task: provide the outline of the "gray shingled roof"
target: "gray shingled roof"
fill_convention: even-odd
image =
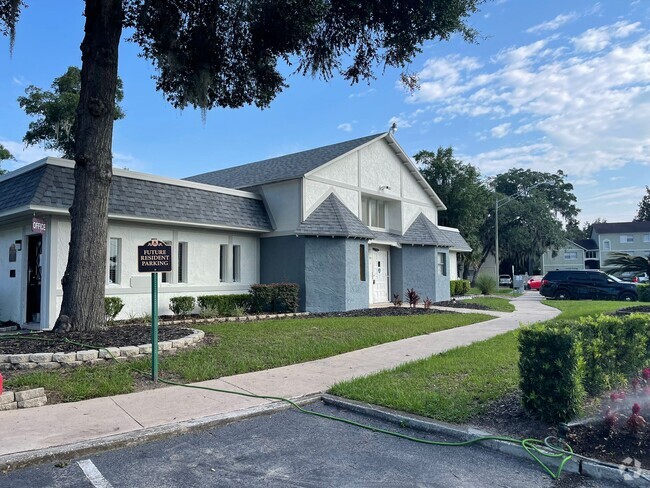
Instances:
[[[186,180],[236,189],[251,188],[259,185],[299,178],[320,166],[368,142],[381,136],[383,134],[376,134],[352,140],[300,152],[260,161],[225,169],[197,175],[185,178]]]
[[[650,231],[650,221],[637,221],[633,222],[604,223],[593,224],[593,230],[598,234],[620,233],[627,232],[645,232]]]
[[[446,234],[434,224],[421,212],[413,223],[407,230],[402,237],[402,244],[423,245],[431,245],[443,247],[453,247],[453,243]]]
[[[245,197],[119,176],[113,176],[109,201],[109,214],[169,221],[228,226],[254,230],[273,230],[262,201]],[[74,189],[74,169],[47,164],[0,182],[0,212],[27,205],[50,207],[68,209],[72,204]]]
[[[573,242],[586,250],[598,250],[598,245],[594,240],[590,239],[580,239],[582,240],[571,241]]]
[[[349,237],[371,239],[376,235],[369,229],[332,193],[311,213],[307,219],[302,222],[296,230],[296,234],[300,235],[323,236],[332,236]]]
[[[452,243],[451,248],[460,251],[466,252],[470,252],[473,250],[470,246],[458,231],[454,231],[445,229],[438,229],[443,232]]]

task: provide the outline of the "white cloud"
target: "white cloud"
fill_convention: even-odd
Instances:
[[[2,162],[2,168],[6,170],[11,171],[49,156],[59,157],[62,155],[55,151],[42,149],[40,146],[25,146],[24,143],[0,138],[0,144],[4,146],[15,158],[15,161],[11,160]]]
[[[569,22],[578,18],[578,13],[572,12],[568,14],[560,14],[553,19],[534,26],[526,30],[526,32],[531,33],[536,33],[546,31],[551,31],[559,29],[563,25]]]
[[[613,25],[590,29],[586,31],[579,36],[571,39],[577,51],[582,52],[595,52],[603,50],[610,44],[613,39],[623,39],[640,30],[640,22],[632,23],[621,21]]]
[[[505,123],[494,127],[490,130],[491,135],[496,138],[502,138],[506,136],[510,131],[511,124],[509,123]]]
[[[346,132],[350,132],[352,131],[352,127],[351,123],[346,122],[338,125],[337,128]]]
[[[504,49],[493,57],[491,65],[483,66],[473,58],[450,57],[429,59],[423,70],[425,89],[406,98],[407,103],[423,103],[438,123],[453,121],[460,123],[468,117],[485,119],[486,123],[496,120],[484,133],[502,139],[503,147],[465,156],[466,160],[494,172],[516,167],[527,167],[544,171],[561,169],[579,178],[591,177],[603,169],[616,169],[632,163],[650,166],[650,36],[636,23],[621,21],[598,29],[607,35],[607,45],[598,51],[576,51],[569,47],[577,41],[554,36],[530,44]],[[587,31],[576,38],[586,38]]]
[[[369,88],[366,90],[364,90],[360,92],[349,94],[348,98],[354,99],[352,98],[362,98],[370,95],[376,92],[376,88]]]
[[[390,118],[388,122],[388,126],[390,127],[394,124],[396,124],[397,128],[400,129],[408,128],[412,126],[412,125],[403,113],[399,115],[401,116],[394,116]]]

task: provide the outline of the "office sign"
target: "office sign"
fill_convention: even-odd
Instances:
[[[46,223],[44,220],[34,217],[32,220],[32,232],[35,232],[41,234],[45,234],[46,232]]]

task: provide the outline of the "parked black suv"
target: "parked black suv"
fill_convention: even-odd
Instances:
[[[634,301],[638,300],[637,284],[626,283],[610,275],[598,270],[572,271],[557,271],[549,271],[543,278],[540,290],[541,295],[558,299],[587,299],[600,300],[611,299],[629,301]]]

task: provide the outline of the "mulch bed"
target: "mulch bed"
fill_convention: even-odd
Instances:
[[[390,307],[361,309],[342,312],[313,313],[307,316],[301,317],[302,318],[320,318],[343,317],[372,317],[395,316],[421,315],[453,313],[453,312],[442,311],[433,309],[398,307]]]
[[[58,335],[52,332],[43,332],[35,334],[23,335],[19,338],[0,335],[0,354],[22,354],[60,352],[72,352],[87,349],[87,347],[77,345],[66,341],[67,340],[99,347],[112,347],[133,346],[151,343],[151,325],[128,325],[112,326],[101,330],[89,332],[70,332],[63,335]],[[158,335],[159,341],[166,341],[183,338],[191,334],[191,330],[185,327],[160,325]]]
[[[650,305],[638,305],[640,306],[635,306],[623,308],[611,313],[613,315],[617,315],[621,316],[628,315],[632,313],[650,313]]]
[[[619,464],[626,458],[632,458],[641,462],[641,466],[647,469],[650,465],[650,432],[647,428],[644,433],[630,434],[623,419],[615,431],[611,432],[600,422],[584,425],[572,426],[566,439],[576,453],[603,461]],[[548,424],[538,419],[532,417],[521,407],[521,393],[518,391],[490,404],[484,413],[470,420],[469,424],[493,434],[510,436],[518,438],[536,438],[542,440],[548,436],[557,436],[558,432],[557,426]]]
[[[445,307],[449,307],[469,309],[482,310],[491,310],[489,307],[484,305],[470,302],[466,300],[451,300],[449,301],[443,301],[435,302],[433,305]]]

